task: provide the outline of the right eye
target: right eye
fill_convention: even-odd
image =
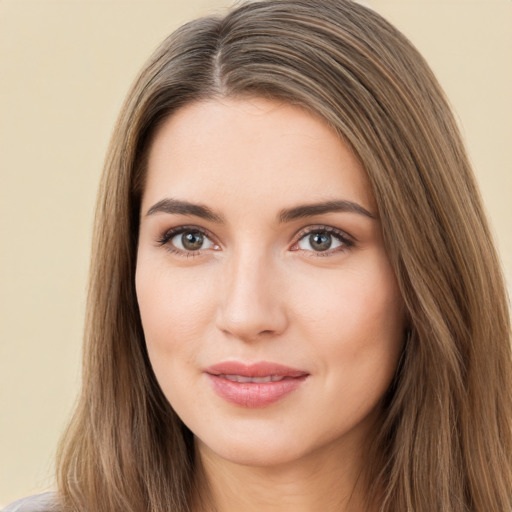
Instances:
[[[175,228],[166,232],[163,237],[159,240],[159,244],[165,247],[172,252],[188,254],[195,253],[205,250],[217,250],[220,248],[203,231],[196,228],[190,228],[183,227],[179,228]]]
[[[185,231],[185,232],[175,235],[170,241],[174,246],[181,250],[190,251],[195,251],[203,249],[208,249],[213,247],[214,243],[210,240],[202,233],[198,231]]]

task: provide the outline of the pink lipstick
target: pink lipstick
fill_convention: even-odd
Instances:
[[[269,362],[261,362],[250,364],[246,364],[234,361],[227,361],[209,367],[205,371],[209,378],[215,392],[222,398],[231,403],[244,407],[263,407],[279,400],[299,387],[306,379],[309,374],[304,371]]]

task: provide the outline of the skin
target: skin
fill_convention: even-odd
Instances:
[[[403,340],[404,317],[402,300],[385,249],[375,204],[365,172],[351,151],[324,122],[297,107],[260,98],[224,98],[189,104],[172,115],[156,134],[149,152],[147,180],[143,196],[136,277],[137,296],[149,355],[157,380],[171,405],[195,436],[199,464],[209,489],[207,502],[215,505],[217,511],[361,511],[365,493],[360,476],[364,468],[366,449],[379,420],[378,405],[395,372]],[[298,389],[265,407],[240,407],[216,394],[204,369],[222,361],[246,362],[273,361],[309,373]],[[331,211],[280,222],[279,213],[299,205],[343,200],[358,204],[372,215],[351,211]],[[190,213],[150,210],[167,197],[208,207],[219,218],[206,219]],[[182,226],[206,232],[198,249],[184,251],[183,234],[167,233]],[[313,229],[332,243],[330,249],[320,252],[308,234]]]

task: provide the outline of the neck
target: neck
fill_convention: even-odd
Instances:
[[[332,445],[326,450],[319,450],[292,462],[269,466],[253,466],[238,464],[220,457],[196,439],[197,462],[199,467],[198,480],[199,499],[193,506],[194,512],[275,512],[358,512],[370,512],[375,509],[366,503],[365,480],[363,476],[363,456],[354,449],[342,450]]]

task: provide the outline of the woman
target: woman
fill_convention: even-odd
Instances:
[[[504,511],[512,509],[510,324],[502,277],[469,163],[447,103],[430,69],[406,39],[376,13],[351,1],[275,1],[246,3],[222,18],[203,18],[186,25],[168,38],[148,62],[126,100],[109,150],[98,203],[87,324],[82,396],[59,453],[59,494],[49,498],[58,510],[133,511],[321,510],[326,511]]]

